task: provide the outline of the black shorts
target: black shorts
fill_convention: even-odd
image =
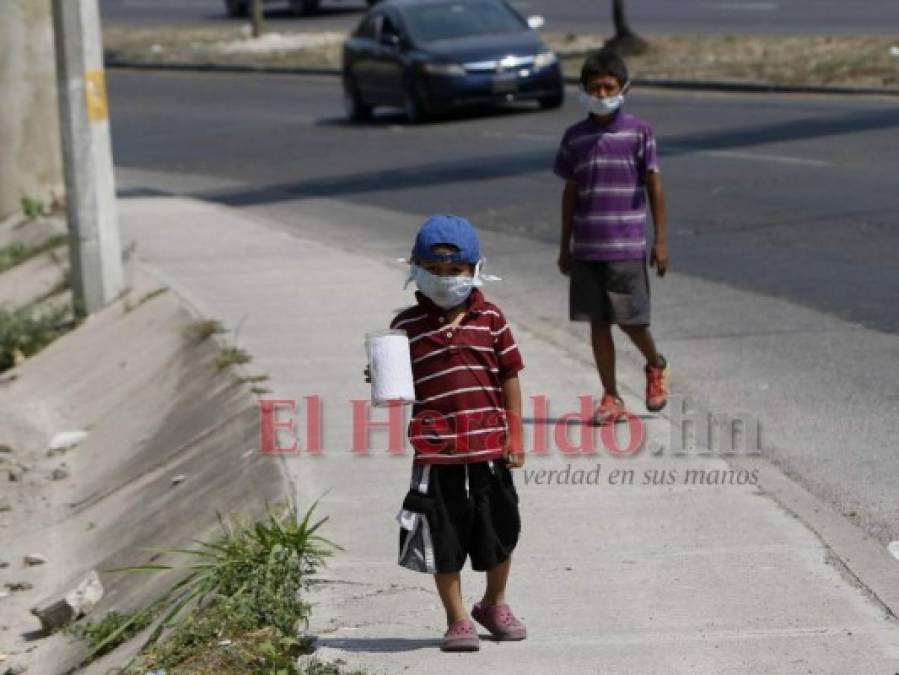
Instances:
[[[425,573],[461,571],[466,559],[470,555],[472,570],[486,571],[508,560],[517,543],[520,530],[518,498],[510,471],[503,460],[462,465],[413,465],[412,483],[398,518],[401,526],[399,544],[399,565]]]
[[[645,326],[650,324],[650,295],[648,274],[645,260],[595,261],[573,260],[570,282],[570,320],[575,321],[595,321],[630,326]]]

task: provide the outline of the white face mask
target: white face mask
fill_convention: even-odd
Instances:
[[[631,83],[627,82],[618,95],[610,97],[599,97],[593,96],[584,91],[579,92],[579,99],[582,105],[591,113],[601,116],[606,116],[617,112],[623,104],[624,100],[624,96]]]
[[[483,285],[480,275],[481,262],[476,264],[474,276],[439,276],[431,273],[419,266],[412,264],[409,280],[414,281],[419,291],[443,309],[449,309],[461,305],[466,301],[474,287]]]

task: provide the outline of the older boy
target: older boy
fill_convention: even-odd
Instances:
[[[581,71],[582,101],[589,112],[588,117],[566,130],[558,151],[553,171],[565,181],[562,202],[562,236],[558,263],[561,273],[570,276],[570,320],[590,322],[592,346],[604,393],[595,417],[600,423],[620,417],[626,410],[617,390],[612,324],[618,324],[646,358],[646,407],[651,411],[661,410],[667,402],[667,360],[657,352],[650,328],[650,297],[646,261],[646,204],[647,192],[654,223],[654,236],[650,259],[660,277],[665,274],[668,264],[665,211],[653,130],[647,122],[620,110],[629,82],[624,60],[610,50],[599,50],[588,55]]]
[[[460,572],[469,556],[474,570],[486,572],[486,588],[482,599],[472,607],[471,615],[498,640],[522,640],[527,631],[505,602],[506,584],[520,529],[518,498],[509,469],[522,466],[524,459],[520,443],[521,395],[517,373],[524,367],[515,341],[500,308],[486,300],[478,288],[481,259],[477,234],[467,219],[439,214],[427,220],[418,233],[412,254],[411,276],[417,285],[416,304],[395,317],[390,327],[405,330],[409,337],[416,397],[409,437],[416,451],[411,483],[398,519],[401,525],[399,564],[410,569],[433,574],[449,625],[440,648],[446,651],[476,651],[479,647],[478,634],[462,603]]]

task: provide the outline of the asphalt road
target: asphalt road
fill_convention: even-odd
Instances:
[[[899,332],[899,192],[895,188],[899,165],[899,106],[894,99],[653,93],[643,91],[630,96],[628,109],[653,121],[657,131],[668,198],[672,263],[679,272],[796,302],[882,331]],[[245,187],[216,197],[234,205],[246,206],[302,196],[334,198],[418,214],[461,210],[481,226],[555,242],[558,229],[559,182],[549,170],[563,128],[581,115],[573,96],[562,110],[547,113],[521,109],[410,127],[389,110],[368,126],[349,125],[343,118],[339,83],[331,78],[110,73],[116,160],[122,166],[216,176],[240,182]]]
[[[629,0],[628,7],[630,20],[636,30],[647,34],[730,33],[787,34],[891,34],[899,23],[899,3],[888,0],[693,0],[674,3],[670,0]],[[99,0],[104,21],[134,25],[169,23],[220,23],[228,21],[221,0]],[[589,31],[610,32],[610,1],[603,0],[510,0],[524,15],[541,14],[547,19],[547,30],[584,32]],[[281,28],[323,30],[346,30],[357,23],[365,5],[364,0],[322,0],[321,12],[314,17],[295,18],[285,9],[286,3],[273,3],[266,9],[273,30]]]

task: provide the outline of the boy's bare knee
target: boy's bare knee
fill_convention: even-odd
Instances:
[[[591,326],[591,330],[594,334],[601,333],[611,333],[612,324],[606,321],[596,320],[592,320],[590,324]]]
[[[620,325],[621,330],[630,336],[647,334],[649,331],[649,325]]]

